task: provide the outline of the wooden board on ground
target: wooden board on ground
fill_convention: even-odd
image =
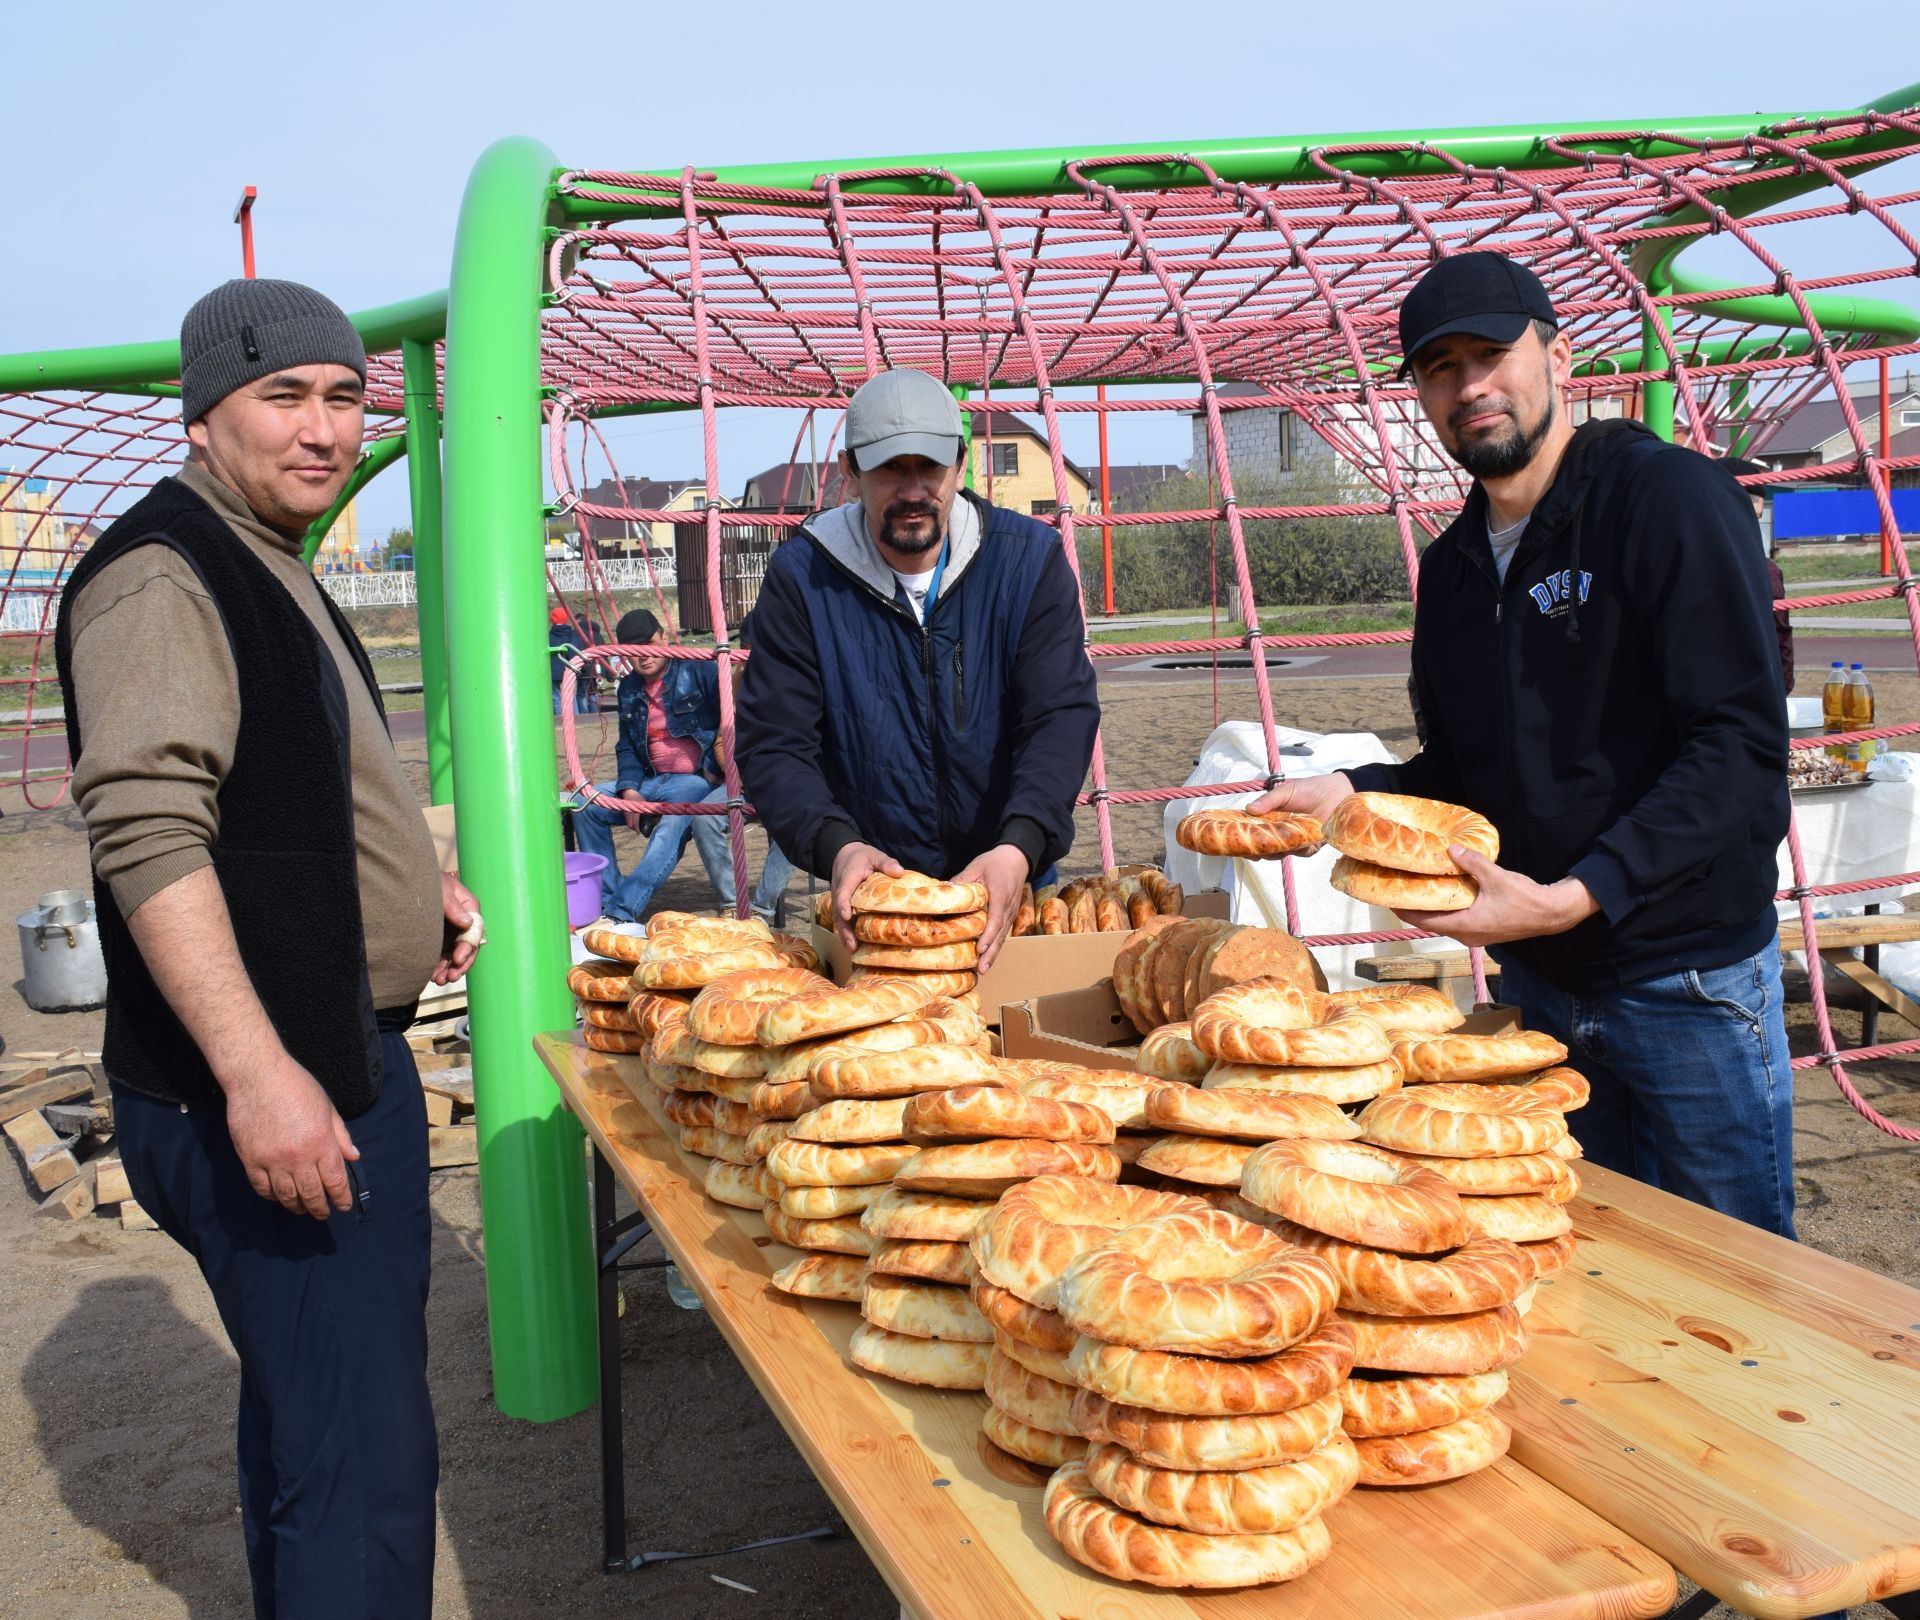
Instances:
[[[50,1105],[55,1105],[90,1096],[92,1088],[91,1078],[85,1070],[69,1070],[60,1074],[50,1074],[45,1064],[23,1072],[19,1080],[10,1082],[0,1093],[0,1124]]]
[[[101,1206],[111,1206],[132,1200],[130,1185],[122,1162],[117,1151],[96,1160],[96,1201]]]
[[[1915,1486],[1914,1442],[1920,1403],[1920,1292],[1595,1167],[1582,1165],[1583,1191],[1570,1207],[1581,1244],[1574,1264],[1540,1291],[1528,1321],[1534,1344],[1512,1375],[1513,1457],[1553,1481],[1741,1611],[1768,1620],[1792,1620],[1920,1588],[1920,1489]]]
[[[29,1177],[39,1192],[46,1193],[58,1188],[79,1173],[79,1162],[61,1138],[49,1125],[42,1113],[36,1111],[23,1114],[4,1123],[4,1131],[18,1152]]]
[[[455,1168],[477,1164],[477,1135],[475,1126],[468,1124],[461,1126],[430,1127],[428,1132],[430,1169]]]
[[[97,1205],[95,1166],[89,1163],[77,1174],[60,1186],[39,1204],[37,1213],[59,1219],[78,1219],[92,1214]]]
[[[983,1397],[914,1388],[862,1375],[844,1360],[859,1313],[851,1306],[791,1299],[770,1287],[769,1274],[796,1254],[774,1243],[759,1215],[718,1205],[701,1194],[697,1160],[672,1145],[657,1115],[628,1086],[639,1074],[634,1060],[594,1053],[571,1034],[536,1037],[536,1048],[623,1184],[638,1201],[757,1386],[900,1601],[919,1620],[1033,1620],[1057,1616],[1237,1620],[1393,1615],[1399,1620],[1652,1616],[1664,1613],[1675,1589],[1670,1568],[1589,1511],[1510,1460],[1467,1480],[1427,1490],[1355,1492],[1329,1515],[1335,1552],[1318,1570],[1282,1588],[1193,1595],[1107,1581],[1069,1560],[1044,1528],[1040,1508],[1044,1472],[995,1453],[978,1434]]]

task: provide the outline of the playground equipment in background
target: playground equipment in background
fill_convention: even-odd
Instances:
[[[1841,462],[1747,479],[1755,487],[1847,474],[1865,481],[1884,536],[1896,534],[1889,480],[1920,465],[1870,444],[1844,386],[1845,367],[1920,352],[1920,320],[1911,306],[1866,294],[1920,270],[1913,193],[1874,195],[1863,184],[1875,169],[1920,152],[1920,86],[1857,110],[1578,127],[1474,129],[640,172],[564,168],[534,140],[500,141],[475,166],[460,214],[449,293],[365,313],[373,435],[343,502],[404,454],[410,473],[432,798],[456,803],[463,876],[485,902],[492,942],[470,974],[496,1400],[513,1416],[559,1418],[594,1399],[592,1268],[579,1132],[530,1052],[532,1035],[570,1022],[541,543],[544,517],[569,512],[631,524],[701,524],[714,648],[666,651],[720,660],[722,723],[731,727],[736,649],[720,575],[722,511],[656,511],[588,501],[594,463],[625,489],[599,423],[624,413],[698,412],[708,490],[721,490],[722,411],[779,408],[837,412],[860,380],[889,365],[928,368],[969,400],[1042,418],[1068,559],[1087,520],[1071,510],[1060,425],[1074,413],[1165,411],[1199,416],[1213,503],[1184,513],[1101,513],[1095,528],[1208,521],[1220,529],[1241,636],[1092,647],[1097,658],[1181,653],[1249,655],[1268,768],[1249,791],[1282,774],[1264,649],[1405,641],[1407,632],[1283,637],[1263,630],[1247,564],[1246,524],[1302,516],[1386,517],[1393,524],[1411,580],[1419,538],[1442,527],[1465,491],[1396,372],[1394,308],[1436,254],[1487,247],[1523,258],[1548,282],[1576,350],[1575,405],[1591,414],[1631,414],[1706,453],[1760,454],[1785,412],[1822,389],[1839,397],[1854,453]],[[72,526],[106,520],[181,457],[174,343],[0,357],[0,456],[50,481]],[[1241,507],[1228,442],[1236,410],[1289,410],[1341,458],[1351,499],[1308,507]],[[53,591],[19,582],[0,554],[0,591],[37,603],[26,673],[5,684],[28,714],[15,786],[36,804],[59,797],[64,752],[48,729]],[[1183,788],[1111,789],[1097,749],[1088,803],[1100,861],[1112,864],[1111,804],[1181,798]],[[1920,606],[1902,549],[1893,585],[1793,599],[1802,609],[1898,598],[1920,649]],[[1816,220],[1836,238],[1822,253],[1848,270],[1799,278],[1773,243]],[[1816,975],[1819,1058],[1862,1112],[1845,1060],[1920,1050],[1920,1040],[1839,1054]],[[727,814],[743,883],[743,799],[729,756]],[[1707,243],[1734,272],[1716,281],[1676,261]],[[1794,837],[1795,897],[1811,943],[1814,898]],[[1844,887],[1849,894],[1920,882],[1911,872]],[[786,533],[805,515],[785,508],[752,519]]]

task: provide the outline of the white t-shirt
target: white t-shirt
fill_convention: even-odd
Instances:
[[[935,570],[931,568],[923,572],[911,574],[892,569],[894,576],[906,593],[917,621],[924,623],[926,599],[934,577]]]
[[[1511,558],[1524,535],[1530,519],[1530,513],[1505,529],[1495,529],[1489,520],[1488,535],[1498,577],[1503,585]]]

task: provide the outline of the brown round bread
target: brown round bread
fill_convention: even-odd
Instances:
[[[1036,1097],[995,1084],[971,1084],[915,1095],[904,1109],[903,1134],[911,1142],[980,1141],[1003,1138],[1034,1138],[1051,1142],[1112,1143],[1115,1132],[1112,1120],[1098,1109],[1077,1103]]]
[[[1533,1195],[1471,1197],[1463,1202],[1467,1218],[1477,1232],[1514,1243],[1549,1241],[1572,1231],[1572,1218],[1563,1205],[1545,1197]]]
[[[1159,1136],[1140,1151],[1134,1162],[1139,1169],[1196,1186],[1238,1188],[1246,1161],[1254,1151],[1255,1143],[1173,1133]]]
[[[1490,1465],[1506,1454],[1512,1438],[1508,1425],[1493,1411],[1483,1411],[1441,1427],[1404,1435],[1361,1438],[1354,1441],[1360,1464],[1359,1484],[1370,1487],[1423,1485],[1464,1476]]]
[[[806,1255],[776,1270],[771,1279],[773,1286],[780,1291],[802,1297],[827,1299],[858,1304],[862,1297],[865,1279],[864,1261],[856,1255],[815,1253]]]
[[[1342,1386],[1351,1368],[1353,1347],[1351,1331],[1330,1319],[1290,1348],[1266,1357],[1230,1359],[1130,1348],[1081,1337],[1067,1360],[1068,1381],[1118,1403],[1177,1415],[1222,1417],[1289,1410],[1321,1399]]]
[[[1005,1453],[1041,1467],[1056,1468],[1085,1454],[1087,1442],[1077,1436],[1056,1435],[1021,1423],[989,1403],[982,1414],[981,1430],[986,1439]]]
[[[1133,1458],[1123,1447],[1101,1443],[1087,1450],[1088,1480],[1115,1506],[1155,1523],[1207,1536],[1284,1534],[1314,1521],[1345,1496],[1358,1480],[1361,1465],[1351,1440],[1337,1432],[1321,1449],[1298,1461],[1242,1471],[1193,1472],[1154,1468]]]
[[[1364,862],[1410,874],[1461,875],[1461,869],[1449,849],[1461,847],[1490,861],[1497,861],[1500,846],[1498,832],[1485,817],[1462,806],[1417,796],[1377,792],[1355,792],[1339,802],[1326,821],[1326,840],[1343,854]]]
[[[995,1198],[1016,1185],[1044,1175],[1073,1175],[1106,1182],[1117,1182],[1122,1164],[1110,1148],[1097,1144],[1073,1142],[1058,1143],[1021,1139],[1003,1139],[994,1141],[954,1143],[922,1148],[892,1174],[896,1185],[906,1190],[982,1198]]]
[[[1143,1039],[1136,1062],[1136,1068],[1140,1074],[1176,1083],[1198,1084],[1215,1061],[1193,1042],[1190,1022],[1166,1023]]]
[[[885,1191],[883,1185],[828,1186],[806,1185],[782,1187],[776,1200],[783,1213],[796,1219],[811,1220],[836,1219],[847,1216],[858,1216]]]
[[[1065,1462],[1050,1478],[1042,1501],[1047,1528],[1071,1558],[1111,1578],[1170,1588],[1214,1589],[1268,1585],[1296,1578],[1325,1560],[1331,1550],[1331,1537],[1322,1519],[1312,1517],[1292,1532],[1270,1535],[1198,1535],[1156,1524],[1117,1508],[1088,1481],[1083,1459]]]
[[[1509,1365],[1525,1351],[1526,1336],[1519,1314],[1509,1305],[1490,1310],[1451,1316],[1388,1317],[1342,1310],[1338,1315],[1354,1332],[1356,1369],[1424,1374],[1462,1375],[1489,1372]]]
[[[852,1216],[818,1220],[799,1219],[784,1214],[776,1203],[763,1207],[763,1218],[770,1232],[777,1241],[795,1248],[864,1257],[871,1251],[874,1241],[861,1227],[857,1218]]]
[[[756,1190],[754,1167],[735,1164],[716,1158],[709,1162],[703,1180],[705,1194],[717,1202],[734,1207],[756,1210],[761,1209],[763,1201]]]
[[[1466,876],[1415,875],[1342,856],[1335,862],[1328,880],[1331,887],[1364,904],[1378,906],[1397,913],[1418,912],[1444,912],[1468,909],[1479,895],[1476,881]]]
[[[840,1144],[899,1143],[903,1140],[904,1117],[910,1097],[874,1098],[841,1097],[831,1099],[806,1111],[791,1122],[789,1135],[800,1140]]]
[[[977,1274],[970,1288],[976,1305],[998,1332],[1050,1353],[1064,1356],[1076,1346],[1079,1337],[1054,1311],[1029,1304],[1010,1291],[992,1284]]]
[[[915,1150],[903,1144],[881,1144],[837,1147],[790,1138],[777,1145],[767,1157],[769,1171],[789,1185],[843,1186],[877,1184],[893,1179],[898,1169],[913,1157]]]
[[[884,971],[940,972],[969,971],[977,967],[978,949],[972,938],[945,944],[921,946],[862,944],[855,946],[851,959],[857,966]]]
[[[966,1243],[913,1240],[889,1240],[878,1243],[868,1258],[868,1269],[875,1273],[918,1279],[926,1282],[966,1287],[974,1280],[975,1271]]]
[[[1076,1257],[1101,1243],[1119,1229],[1162,1214],[1201,1207],[1179,1195],[1058,1175],[1031,1179],[1007,1192],[975,1231],[970,1244],[981,1279],[1041,1309],[1051,1311],[1060,1275]]]
[[[930,1283],[914,1278],[875,1272],[869,1267],[862,1303],[862,1314],[868,1322],[889,1332],[911,1336],[991,1344],[994,1330],[974,1305],[965,1288]]]
[[[1281,1237],[1326,1259],[1339,1284],[1339,1308],[1386,1316],[1456,1315],[1511,1304],[1533,1280],[1532,1265],[1514,1244],[1475,1233],[1457,1248],[1428,1256],[1416,1256],[1350,1243],[1283,1221],[1273,1227]]]
[[[1275,1092],[1168,1086],[1158,1088],[1146,1099],[1146,1124],[1156,1129],[1204,1136],[1241,1138],[1257,1142],[1288,1138],[1351,1140],[1360,1135],[1360,1127],[1333,1104],[1313,1097]]]
[[[991,1062],[973,1048],[941,1043],[897,1052],[861,1053],[817,1061],[812,1070],[812,1086],[825,1097],[897,1098],[955,1086],[991,1084],[993,1072]]]
[[[835,988],[831,986],[764,1008],[755,1032],[758,1044],[771,1047],[786,1046],[885,1023],[918,1013],[937,992],[897,980],[885,983]]]
[[[1071,1414],[1074,1389],[1037,1373],[995,1347],[989,1357],[984,1389],[989,1403],[1027,1426],[1062,1435],[1078,1435]]]
[[[1365,1374],[1347,1379],[1341,1390],[1344,1430],[1354,1438],[1409,1434],[1449,1424],[1488,1408],[1508,1393],[1508,1373],[1504,1368],[1481,1374],[1393,1376]]]
[[[828,987],[829,980],[799,968],[747,969],[709,981],[688,1005],[687,1026],[698,1040],[718,1045],[748,1047],[756,1045],[759,1019],[766,1006]]]
[[[873,1236],[887,1240],[966,1242],[994,1208],[993,1199],[916,1193],[889,1184],[862,1216],[863,1223]]]
[[[1118,1131],[1137,1130],[1146,1124],[1146,1098],[1152,1091],[1164,1088],[1167,1083],[1123,1071],[1079,1070],[1072,1076],[1049,1074],[1012,1080],[1013,1087],[1025,1096],[1087,1106],[1100,1112]]]
[[[1192,812],[1176,823],[1175,840],[1181,847],[1208,856],[1249,859],[1273,859],[1289,855],[1314,853],[1325,843],[1324,825],[1314,817],[1287,811],[1256,812],[1245,809],[1208,808]]]
[[[1274,1466],[1312,1455],[1340,1430],[1341,1407],[1338,1392],[1280,1413],[1244,1414],[1226,1418],[1184,1417],[1121,1405],[1084,1388],[1074,1395],[1072,1413],[1077,1430],[1089,1440],[1120,1445],[1141,1461],[1155,1467],[1204,1472]]]
[[[1307,993],[1277,981],[1256,979],[1220,990],[1201,1003],[1193,1012],[1193,1039],[1201,1049],[1220,1061],[1280,1066],[1348,1067],[1379,1062],[1394,1051],[1385,1031],[1357,1007],[1332,1005],[1318,992]]]
[[[971,1341],[921,1338],[892,1333],[864,1321],[853,1335],[849,1347],[849,1359],[857,1368],[906,1383],[947,1389],[982,1390],[992,1346]]]
[[[978,882],[961,883],[945,882],[908,870],[896,875],[873,872],[855,887],[850,898],[850,911],[918,916],[947,916],[986,910],[989,900],[986,885]]]
[[[985,933],[986,913],[982,910],[952,916],[902,915],[856,912],[851,921],[856,940],[866,944],[923,948],[976,940]]]
[[[1563,1063],[1568,1053],[1564,1044],[1544,1032],[1517,1030],[1497,1035],[1439,1035],[1395,1042],[1392,1053],[1410,1083],[1489,1080],[1526,1074]]]
[[[1268,1091],[1310,1097],[1337,1106],[1359,1102],[1399,1090],[1403,1081],[1397,1064],[1390,1058],[1380,1062],[1347,1067],[1277,1066],[1214,1062],[1201,1081],[1205,1090]]]
[[[1421,1254],[1457,1248],[1472,1231],[1459,1195],[1442,1179],[1387,1152],[1360,1144],[1294,1140],[1273,1142],[1256,1149],[1243,1168],[1240,1192],[1248,1201],[1311,1230],[1359,1244]]]
[[[1431,986],[1408,983],[1379,983],[1360,989],[1330,993],[1329,1000],[1337,1004],[1356,1006],[1390,1032],[1417,1033],[1444,1033],[1464,1023],[1464,1015],[1449,996]]]

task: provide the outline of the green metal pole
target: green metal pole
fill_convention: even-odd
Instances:
[[[1674,435],[1675,406],[1674,385],[1669,379],[1649,380],[1643,387],[1642,419],[1648,428],[1671,443]],[[1662,333],[1671,333],[1666,310],[1657,307],[1651,316],[1643,319],[1642,350],[1643,364],[1647,367],[1667,365],[1666,351],[1662,346]],[[1650,296],[1657,297],[1667,293],[1672,285],[1664,266],[1648,278],[1645,289]]]
[[[407,339],[401,342],[414,547],[414,564],[431,800],[437,806],[453,799],[451,732],[446,668],[446,639],[442,552],[443,538],[442,511],[441,417],[438,403],[435,347],[431,340]]]
[[[489,1323],[496,1404],[507,1415],[539,1421],[560,1419],[594,1403],[597,1367],[591,1238],[582,1132],[530,1050],[534,1034],[572,1025],[555,750],[545,644],[539,398],[541,247],[555,157],[537,141],[512,137],[487,148],[469,179],[458,222],[449,299],[445,404],[445,507],[446,517],[445,592],[449,687],[457,736],[453,782],[462,877],[480,900],[490,936],[469,974]]]

